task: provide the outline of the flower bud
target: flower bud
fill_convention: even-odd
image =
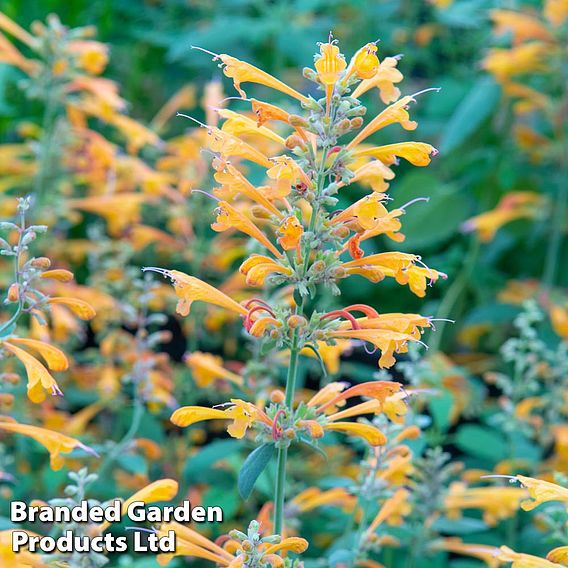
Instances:
[[[352,119],[351,119],[350,123],[351,129],[357,129],[361,128],[364,122],[362,117],[356,117]]]
[[[251,209],[253,216],[258,219],[269,219],[271,216],[270,212],[268,211],[263,207],[259,205],[254,205]]]
[[[339,238],[343,239],[348,237],[350,233],[350,230],[344,225],[340,225],[333,231],[333,235]]]
[[[7,296],[8,301],[11,302],[17,302],[19,299],[20,294],[19,293],[19,286],[17,283],[13,283],[9,288]]]
[[[9,410],[13,407],[14,401],[14,395],[13,395],[9,393],[1,393],[0,396],[0,409],[5,410]]]
[[[340,279],[344,278],[348,275],[343,267],[336,267],[332,269],[331,274],[333,278]]]
[[[284,436],[288,439],[290,440],[295,438],[295,430],[292,428],[287,428],[284,432]]]
[[[297,135],[295,134],[291,134],[293,135],[288,136],[285,141],[285,146],[290,150],[292,150],[297,147],[302,147],[302,149],[305,145],[304,141]]]
[[[289,118],[289,124],[292,126],[296,127],[305,128],[309,127],[309,123],[303,117],[296,115],[290,115]]]
[[[316,82],[317,80],[317,74],[313,69],[306,67],[302,69],[302,73],[304,77],[305,78],[311,81]]]
[[[280,332],[276,329],[272,329],[269,334],[269,337],[274,340],[278,339],[280,336]]]
[[[45,270],[51,267],[51,262],[49,258],[45,257],[37,257],[39,258],[35,258],[30,261],[31,266]]]
[[[285,395],[282,390],[276,389],[270,393],[270,399],[272,403],[279,404],[283,403],[285,399]]]
[[[253,550],[254,548],[254,547],[253,543],[249,540],[248,539],[242,542],[242,548],[245,552],[249,552]]]
[[[7,373],[2,373],[0,376],[0,380],[6,383],[13,385],[17,385],[20,381],[20,377],[18,374],[9,372]]]
[[[324,271],[326,267],[325,262],[321,260],[317,260],[319,261],[314,262],[311,268],[311,272],[315,274],[320,273]]]
[[[301,327],[305,327],[308,323],[305,317],[298,315],[292,315],[288,318],[287,323],[289,328],[291,329],[295,329]]]

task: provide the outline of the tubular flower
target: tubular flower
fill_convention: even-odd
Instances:
[[[297,217],[292,215],[285,218],[280,225],[278,229],[279,236],[277,241],[283,250],[291,250],[299,248],[301,238],[303,233],[303,227]]]
[[[393,496],[389,498],[385,501],[377,514],[367,529],[366,534],[366,538],[369,540],[380,525],[394,515],[399,516],[404,509],[404,507],[409,496],[409,492],[404,489],[398,489]]]
[[[532,42],[517,46],[510,49],[500,48],[495,48],[491,49],[483,62],[483,67],[500,81],[504,81],[515,76],[534,71],[539,71],[545,69],[544,59],[549,49],[548,45],[542,42]]]
[[[308,548],[308,543],[305,539],[298,537],[291,537],[283,539],[277,544],[271,544],[273,537],[267,537],[271,542],[267,542],[262,538],[258,544],[253,545],[249,539],[241,542],[230,537],[222,538],[223,546],[219,545],[187,527],[176,522],[162,523],[158,531],[158,536],[166,536],[172,529],[175,533],[177,546],[175,554],[159,554],[158,563],[163,566],[167,565],[175,556],[190,556],[207,560],[214,562],[219,566],[234,568],[240,568],[249,564],[254,556],[254,565],[263,566],[272,566],[276,568],[283,568],[284,562],[282,558],[276,555],[277,552],[283,553],[290,552],[300,554]]]
[[[77,440],[54,431],[39,427],[28,425],[18,423],[14,421],[8,421],[2,420],[0,423],[0,430],[21,434],[33,439],[46,448],[50,455],[50,464],[52,469],[56,471],[62,468],[64,464],[64,457],[60,454],[67,454],[78,448],[92,455],[97,456],[94,450]]]
[[[352,494],[351,496],[345,488],[334,488],[329,490],[323,491],[317,487],[311,487],[297,494],[289,503],[297,513],[305,513],[313,510],[319,507],[328,505],[341,506],[342,508],[350,510],[355,505],[356,499]]]
[[[515,476],[528,491],[530,499],[522,502],[521,506],[523,510],[530,511],[542,504],[551,501],[560,501],[568,504],[568,489],[553,483],[520,475]]]
[[[548,561],[560,563],[565,565],[568,561],[568,546],[562,546],[556,548],[552,550],[548,553],[546,558]]]
[[[318,79],[325,89],[326,97],[326,105],[329,112],[331,98],[335,86],[347,64],[343,55],[340,51],[334,40],[329,42],[320,44],[320,54],[316,55],[314,64],[317,72]]]
[[[537,217],[540,213],[542,206],[545,201],[542,195],[535,192],[525,191],[527,192],[510,192],[504,196],[493,210],[485,212],[470,219],[462,225],[463,232],[470,232],[477,231],[479,238],[482,242],[488,242],[492,240],[499,229],[509,222],[524,218],[528,219]]]
[[[366,79],[360,82],[353,92],[353,97],[358,98],[370,89],[375,88],[379,89],[381,99],[383,103],[388,104],[397,100],[400,96],[400,90],[393,85],[402,81],[403,77],[402,73],[396,68],[398,63],[399,59],[395,57],[386,57],[380,64],[376,74],[371,78]]]
[[[215,59],[221,59],[223,66],[223,71],[226,76],[233,79],[234,85],[242,98],[246,98],[246,94],[240,87],[241,83],[250,82],[260,84],[282,92],[305,103],[309,102],[309,98],[303,95],[274,77],[246,62],[225,54],[215,56]]]
[[[192,375],[196,383],[200,387],[209,387],[215,380],[223,379],[238,385],[243,385],[243,379],[241,376],[231,372],[223,367],[223,360],[219,357],[207,353],[197,352],[193,352],[185,357],[185,361],[187,365],[192,371]]]
[[[386,444],[387,440],[386,436],[379,429],[372,425],[356,422],[334,422],[323,425],[324,430],[333,431],[337,431],[352,436],[361,437],[372,446],[382,446]]]
[[[43,561],[41,556],[36,553],[31,553],[28,551],[21,551],[17,553],[13,551],[13,534],[17,529],[11,529],[0,531],[0,564],[5,568],[48,568],[48,564]],[[37,534],[29,531],[18,528],[18,532],[22,531],[26,533],[31,537],[37,537]],[[3,15],[0,12],[0,17]]]
[[[284,266],[269,257],[255,254],[250,256],[248,259],[243,262],[239,269],[240,272],[245,275],[247,284],[254,287],[259,287],[264,285],[267,277],[272,274],[280,274],[288,276],[292,274],[292,269]]]
[[[356,168],[353,173],[353,177],[349,180],[351,184],[356,183],[369,187],[375,192],[381,193],[387,190],[390,185],[384,180],[392,180],[395,176],[394,172],[380,160],[372,160]]]
[[[309,188],[312,184],[310,178],[293,159],[287,156],[278,156],[271,159],[272,165],[267,171],[267,176],[271,179],[276,180],[277,184],[276,190],[279,197],[285,197],[290,193],[292,186],[298,182],[304,183]]]
[[[341,82],[345,83],[353,75],[362,80],[372,79],[376,75],[380,64],[379,60],[376,54],[378,49],[376,43],[368,43],[357,51],[352,58],[348,66],[344,77]]]
[[[261,422],[271,427],[272,423],[265,414],[264,412],[251,403],[246,402],[238,399],[231,399],[231,403],[226,403],[227,407],[225,409],[194,406],[181,407],[174,412],[171,417],[171,421],[176,425],[182,427],[187,427],[197,422],[216,419],[233,421],[226,430],[233,438],[243,438],[247,430],[256,422]]]
[[[56,381],[52,376],[48,369],[58,371],[65,370],[68,365],[67,359],[63,353],[57,348],[39,341],[31,340],[11,339],[2,341],[1,346],[12,354],[24,365],[28,379],[27,388],[28,398],[35,403],[39,403],[46,399],[45,390],[55,396],[62,396],[63,394]],[[26,351],[13,343],[18,343],[39,352],[46,362],[47,368],[37,359]]]
[[[229,199],[238,194],[242,194],[264,208],[271,213],[281,218],[282,214],[268,198],[264,194],[261,189],[257,188],[251,184],[241,172],[227,161],[217,159],[213,161],[213,166],[216,170],[215,179],[218,183],[222,184],[222,188],[214,191],[215,195],[224,199]]]
[[[308,406],[316,408],[317,413],[321,413],[326,410],[333,411],[337,405],[355,396],[364,396],[377,400],[382,407],[387,399],[387,398],[400,391],[402,385],[400,383],[388,381],[372,381],[359,384],[346,389],[346,383],[331,383],[325,387],[310,399]]]
[[[564,564],[559,564],[548,560],[531,555],[522,553],[518,553],[505,546],[502,546],[497,557],[501,562],[511,562],[511,568],[563,568]]]
[[[273,131],[264,126],[258,126],[257,122],[248,117],[227,109],[218,109],[218,113],[225,121],[220,129],[224,132],[227,132],[235,136],[248,135],[257,135],[262,136],[269,140],[277,143],[283,146],[285,145],[285,140]]]
[[[414,96],[405,96],[385,109],[379,114],[364,128],[356,136],[346,147],[350,149],[355,147],[371,135],[381,129],[391,124],[399,123],[405,130],[415,130],[417,127],[417,123],[411,120],[407,110],[409,102],[415,102]]]
[[[376,227],[382,217],[388,215],[388,211],[383,203],[388,197],[382,193],[374,193],[360,199],[342,211],[332,219],[334,223],[346,223],[350,222],[355,223],[356,229],[362,232],[373,229]]]
[[[365,148],[354,151],[354,156],[358,157],[369,156],[377,159],[388,165],[396,163],[398,157],[403,158],[415,166],[427,166],[431,161],[430,156],[435,156],[438,152],[432,145],[421,142],[401,142],[377,147]]]
[[[500,553],[499,548],[487,545],[464,543],[459,538],[447,538],[442,541],[434,543],[434,548],[448,551],[454,553],[473,557],[485,562],[488,568],[497,568],[501,565],[501,561],[497,558]]]
[[[381,253],[343,263],[342,266],[348,274],[358,274],[374,282],[379,282],[386,277],[393,277],[401,285],[407,284],[413,293],[420,297],[424,297],[428,279],[432,282],[436,282],[440,277],[444,278],[448,277],[444,273],[422,266],[416,266],[415,262],[420,262],[420,256],[405,253],[392,252],[388,253]]]
[[[179,300],[176,309],[177,313],[183,316],[189,316],[191,305],[194,301],[202,301],[232,311],[241,315],[246,316],[248,312],[245,308],[228,296],[216,288],[194,277],[175,270],[171,271],[153,267],[143,269],[157,272],[169,278],[173,283],[176,294]]]
[[[217,221],[211,225],[212,229],[219,232],[232,228],[244,233],[256,240],[264,246],[277,257],[281,257],[282,253],[273,245],[259,228],[247,217],[233,207],[227,201],[220,201],[216,210],[217,214]]]
[[[147,503],[145,504],[166,501],[172,501],[177,494],[179,489],[178,482],[172,479],[161,479],[151,483],[134,494],[121,504],[121,514],[124,515],[126,514],[130,505],[137,501]],[[98,526],[98,532],[102,533],[110,526],[110,522],[105,522]]]
[[[483,518],[488,525],[493,526],[500,520],[509,518],[515,515],[523,498],[526,496],[526,492],[523,488],[515,487],[486,487],[466,488],[462,483],[455,483],[450,486],[450,489],[445,501],[445,505],[449,516],[454,518],[459,516],[460,511],[467,509],[481,509],[483,512]]]

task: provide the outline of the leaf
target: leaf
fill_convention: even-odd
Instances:
[[[194,483],[200,481],[206,481],[210,472],[211,467],[217,462],[226,458],[238,450],[239,446],[239,441],[231,438],[226,440],[217,440],[206,446],[195,454],[187,459],[183,473],[183,478],[189,483]]]
[[[445,533],[453,535],[465,535],[484,531],[488,529],[488,527],[484,521],[480,519],[466,517],[462,517],[458,519],[450,519],[443,517],[434,521],[432,528],[437,532]]]
[[[500,97],[500,89],[497,83],[491,77],[481,77],[474,85],[468,94],[459,105],[450,119],[441,140],[439,149],[441,153],[447,153],[456,149],[465,141],[467,137],[474,133],[496,107]]]
[[[248,499],[257,480],[260,475],[264,470],[270,461],[274,453],[274,444],[264,444],[252,451],[245,461],[240,471],[237,484],[239,493],[244,500]]]
[[[455,443],[458,448],[468,454],[480,458],[489,460],[493,462],[497,462],[505,456],[507,451],[507,446],[505,440],[497,431],[484,426],[472,424],[465,424],[460,427],[455,437]]]
[[[470,215],[469,202],[465,194],[459,192],[451,185],[443,184],[432,174],[424,172],[414,172],[405,176],[402,182],[398,184],[396,195],[396,206],[400,206],[416,198],[430,197],[428,202],[417,202],[409,207],[403,221],[403,231],[406,236],[406,240],[398,245],[401,250],[414,252],[419,249],[436,245],[455,236],[460,226]]]

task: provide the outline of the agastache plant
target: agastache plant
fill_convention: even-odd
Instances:
[[[365,253],[364,242],[384,235],[398,243],[403,240],[400,219],[412,203],[389,211],[387,189],[400,157],[416,166],[426,166],[437,152],[429,143],[410,141],[378,146],[370,140],[376,132],[394,123],[411,132],[418,124],[410,119],[409,108],[419,93],[402,97],[395,84],[402,80],[395,57],[378,61],[376,43],[365,44],[348,62],[332,37],[320,45],[312,68],[304,68],[303,77],[315,85],[311,92],[323,91],[321,98],[303,94],[254,66],[225,54],[212,54],[226,76],[230,77],[242,98],[237,100],[251,107],[252,113],[218,109],[224,121],[220,127],[203,125],[218,187],[209,192],[200,191],[210,197],[217,217],[211,227],[216,232],[237,231],[251,237],[253,251],[239,267],[249,287],[284,290],[283,295],[252,296],[240,302],[198,278],[179,271],[153,267],[145,268],[171,279],[178,297],[177,313],[187,317],[194,301],[203,301],[241,317],[245,332],[262,343],[265,351],[287,352],[285,392],[275,391],[268,407],[236,398],[216,408],[188,406],[177,409],[170,420],[182,428],[203,420],[229,420],[228,433],[242,439],[249,428],[256,428],[261,446],[248,457],[263,455],[270,459],[275,449],[277,463],[274,493],[274,533],[283,535],[288,451],[297,442],[315,444],[330,431],[363,438],[371,447],[383,446],[388,439],[376,425],[342,419],[380,413],[390,396],[405,397],[400,382],[375,380],[351,386],[344,383],[330,383],[304,403],[296,400],[300,355],[309,352],[321,358],[321,353],[330,347],[368,344],[380,352],[379,367],[391,367],[395,362],[395,354],[406,353],[411,343],[420,343],[423,329],[431,327],[432,318],[410,313],[382,313],[370,305],[356,304],[322,312],[317,301],[326,289],[339,296],[341,282],[355,275],[376,283],[390,277],[423,298],[427,285],[446,275],[426,266],[418,255],[399,252]],[[241,84],[254,82],[288,95],[297,106],[297,115],[260,99],[248,98]],[[359,98],[377,88],[384,103],[392,103],[370,121],[365,121],[366,108]],[[338,192],[349,191],[355,182],[371,191],[344,210],[338,207]],[[338,411],[345,401],[360,396],[371,399],[345,412]],[[265,181],[259,186],[248,178],[244,167],[264,172]]]

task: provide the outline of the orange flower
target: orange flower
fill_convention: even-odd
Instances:
[[[51,468],[56,471],[62,468],[64,464],[64,459],[60,454],[66,454],[71,452],[78,447],[90,454],[98,457],[94,450],[75,439],[51,430],[30,425],[20,424],[16,422],[0,420],[0,430],[22,434],[33,439],[47,449],[50,455],[50,460]]]
[[[303,227],[299,220],[294,215],[290,215],[283,220],[278,229],[279,237],[278,242],[283,249],[286,250],[298,249],[303,232]]]
[[[380,63],[376,54],[378,49],[376,43],[368,43],[357,51],[351,60],[344,76],[342,83],[346,84],[348,80],[354,73],[358,79],[372,79],[376,74],[379,68]]]
[[[372,88],[378,88],[380,93],[381,100],[386,104],[396,101],[400,96],[400,90],[393,85],[402,81],[403,77],[402,73],[396,68],[399,58],[393,57],[387,57],[380,63],[379,68],[373,77],[362,81],[354,90],[352,96],[358,98],[363,94]]]
[[[197,422],[216,419],[233,421],[226,430],[234,438],[243,438],[247,430],[257,421],[263,422],[272,427],[272,423],[261,410],[251,403],[238,399],[232,399],[225,409],[213,408],[194,406],[181,407],[174,412],[171,417],[171,421],[176,425],[182,427],[187,427]]]
[[[366,156],[370,156],[380,160],[387,165],[395,164],[397,157],[402,157],[415,166],[427,166],[430,162],[430,155],[434,156],[438,153],[436,149],[429,144],[421,142],[402,142],[381,146],[357,150],[353,153],[357,157]]]
[[[195,301],[203,301],[237,313],[246,316],[248,312],[244,307],[216,288],[194,277],[179,271],[173,270],[172,271],[154,267],[148,267],[143,269],[145,271],[153,271],[163,275],[171,279],[174,285],[175,292],[179,299],[176,310],[180,315],[185,316],[189,315],[191,304]]]
[[[325,89],[326,97],[326,102],[327,112],[329,113],[331,98],[335,86],[347,64],[335,41],[320,44],[320,54],[315,57],[315,65],[318,79]]]
[[[273,245],[262,231],[247,217],[225,201],[220,201],[216,210],[217,216],[216,222],[211,225],[212,229],[218,232],[221,232],[232,228],[244,233],[256,240],[267,248],[277,257],[281,257],[282,253]]]
[[[65,355],[56,347],[34,340],[11,339],[9,340],[4,340],[1,345],[15,356],[25,367],[28,380],[27,389],[29,399],[35,403],[39,403],[46,399],[45,390],[55,396],[63,394],[55,380],[44,365],[34,357],[13,343],[18,342],[31,348],[35,351],[38,351],[47,363],[49,369],[58,371],[66,369],[68,364]]]
[[[186,364],[191,368],[193,377],[196,383],[200,387],[208,387],[216,380],[223,379],[238,385],[243,385],[243,379],[241,376],[231,372],[223,367],[223,360],[219,357],[207,353],[197,352],[193,352],[185,357]]]
[[[272,76],[248,63],[244,62],[225,54],[217,55],[214,54],[216,59],[221,59],[223,66],[223,71],[226,76],[232,78],[236,89],[242,98],[246,98],[246,94],[240,87],[241,83],[247,82],[251,82],[263,85],[279,91],[291,96],[305,103],[309,102],[309,98],[303,95]]]
[[[255,254],[253,254],[246,260],[242,264],[239,269],[240,272],[246,276],[246,283],[250,286],[258,287],[263,286],[267,277],[272,274],[292,275],[292,269],[284,266],[269,257]]]
[[[541,504],[551,501],[560,501],[568,504],[568,489],[553,483],[520,475],[515,476],[528,491],[530,499],[522,502],[521,506],[523,510],[528,511],[532,510]]]

